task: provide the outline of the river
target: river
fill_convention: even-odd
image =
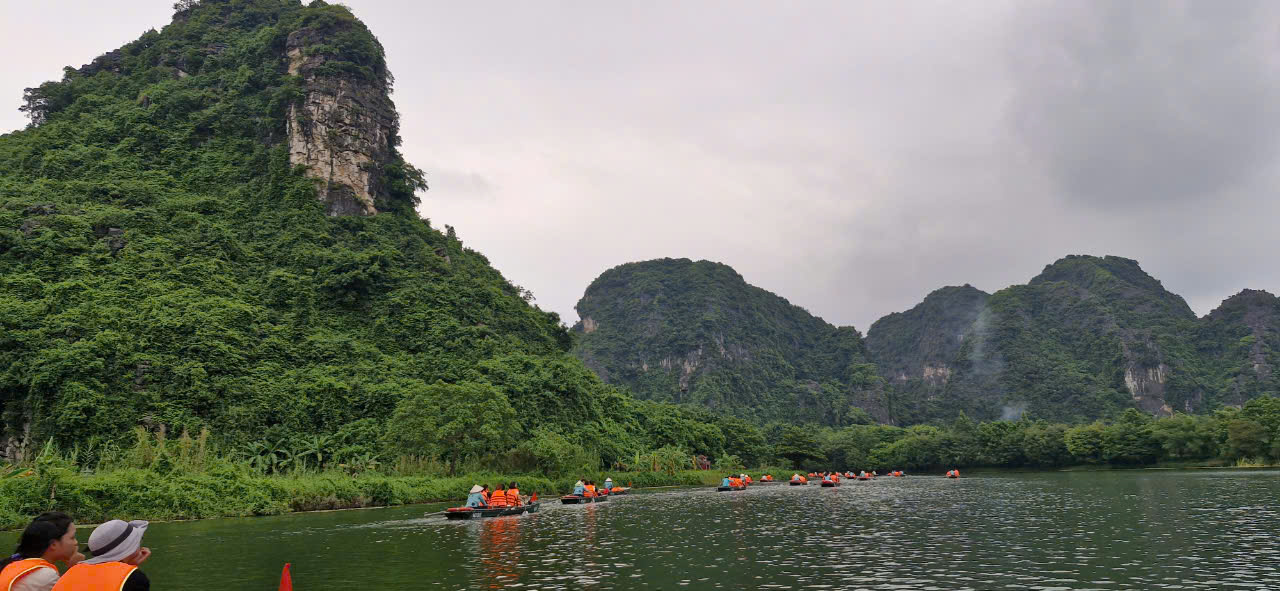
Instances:
[[[281,565],[291,561],[297,591],[368,589],[708,589],[754,587],[766,589],[1280,589],[1280,470],[1138,470],[1095,472],[998,473],[949,480],[935,476],[882,477],[872,482],[848,482],[840,488],[760,486],[739,493],[694,489],[641,492],[589,507],[546,503],[539,514],[465,522],[421,516],[438,505],[151,525],[145,541],[155,554],[144,566],[156,590],[276,590]]]

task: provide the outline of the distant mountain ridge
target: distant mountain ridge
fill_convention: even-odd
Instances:
[[[572,329],[576,336],[575,354],[606,381],[626,386],[645,399],[697,404],[759,421],[798,418],[828,425],[867,420],[864,413],[850,410],[857,407],[881,420],[889,420],[880,379],[867,358],[861,335],[851,328],[837,328],[770,292],[751,285],[726,264],[685,259],[662,259],[621,265],[607,271],[593,282],[577,305],[580,320]]]
[[[633,263],[612,269],[593,282],[580,304],[575,353],[605,380],[628,386],[640,397],[703,404],[745,416],[814,419],[804,382],[844,393],[842,399],[880,421],[911,424],[951,418],[962,412],[979,419],[1039,418],[1075,422],[1111,416],[1131,407],[1156,415],[1205,412],[1277,391],[1275,343],[1280,342],[1280,300],[1265,291],[1245,290],[1203,318],[1197,318],[1183,298],[1166,290],[1133,259],[1072,255],[1052,263],[1028,282],[988,294],[969,285],[937,289],[912,309],[884,316],[872,325],[864,340],[854,328],[835,328],[773,294],[749,285],[726,265],[682,259]],[[819,415],[824,423],[863,417],[856,411]],[[689,269],[714,269],[723,281],[700,281]],[[849,366],[865,373],[873,364],[879,382],[859,373],[849,381]],[[787,317],[794,321],[767,323],[759,319]],[[826,365],[808,363],[808,359],[830,359]]]

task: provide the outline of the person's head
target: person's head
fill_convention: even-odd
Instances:
[[[70,517],[63,512],[46,512],[36,517],[23,531],[14,555],[0,562],[0,569],[17,560],[32,558],[42,558],[48,561],[67,561],[77,551],[76,528]]]
[[[508,486],[508,488],[513,489],[517,489],[517,483],[514,481],[512,481]]]
[[[141,546],[142,538],[148,526],[148,521],[136,520],[127,522],[122,520],[111,520],[97,527],[89,536],[88,546],[93,555],[85,564],[100,564],[110,562],[123,562],[135,564],[148,553]]]
[[[496,487],[496,490],[503,490],[505,489],[505,485],[503,483],[499,482]]]

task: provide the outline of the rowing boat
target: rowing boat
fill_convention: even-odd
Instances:
[[[789,485],[794,486],[803,486],[808,484],[808,481],[792,480],[790,482],[789,480]]]
[[[541,503],[535,502],[514,507],[505,507],[487,508],[455,507],[444,510],[444,514],[447,519],[456,520],[491,517],[495,517],[521,515],[525,513],[537,513]]]
[[[571,494],[562,496],[561,499],[562,504],[583,504],[603,502],[608,501],[608,496],[595,496],[593,497]]]
[[[720,486],[716,489],[721,492],[730,491],[736,491],[745,490],[747,486]]]
[[[840,482],[837,481],[823,480],[820,485],[823,487],[836,487],[840,486]]]

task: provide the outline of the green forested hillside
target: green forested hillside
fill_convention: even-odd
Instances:
[[[1280,301],[1265,292],[1243,291],[1207,317],[1198,320],[1182,298],[1168,291],[1133,260],[1117,257],[1068,256],[1048,266],[1033,280],[988,294],[970,286],[940,288],[911,310],[888,315],[871,326],[864,344],[852,328],[835,328],[773,294],[746,284],[736,272],[721,264],[668,259],[623,265],[602,274],[580,300],[575,353],[607,381],[627,386],[644,398],[692,403],[762,421],[777,419],[838,425],[859,420],[864,411],[879,421],[905,425],[951,420],[963,413],[978,420],[1039,419],[1073,424],[1117,416],[1130,407],[1150,414],[1205,413],[1277,391],[1273,343],[1280,342]],[[868,377],[873,363],[881,381]]]
[[[32,127],[0,137],[0,403],[7,454],[14,457],[51,439],[63,447],[93,450],[131,441],[135,426],[174,434],[207,428],[231,450],[266,440],[268,453],[288,457],[304,435],[322,443],[315,460],[397,453],[460,461],[507,458],[521,469],[585,456],[605,465],[644,450],[666,446],[717,454],[725,443],[719,428],[672,407],[637,402],[603,383],[569,354],[570,335],[555,314],[542,311],[450,230],[440,231],[413,211],[424,176],[398,156],[394,110],[368,113],[389,104],[390,78],[378,40],[343,6],[294,0],[206,0],[180,2],[173,23],[27,92],[23,108],[32,116]],[[352,138],[322,129],[321,115],[353,125],[375,125],[369,159],[348,170],[370,175],[368,187],[341,186],[291,162],[289,137],[311,149]],[[352,202],[368,188],[378,215],[334,216],[334,195]],[[396,410],[423,431],[381,437]],[[424,408],[434,409],[427,424],[410,420]],[[483,401],[491,413],[475,413],[468,397]]]
[[[1071,422],[1114,416],[1131,407],[1162,416],[1175,412],[1200,413],[1243,402],[1274,390],[1270,383],[1269,343],[1275,340],[1275,298],[1264,292],[1246,292],[1226,302],[1220,310],[1198,320],[1180,296],[1172,294],[1131,260],[1118,257],[1069,256],[1048,266],[1027,284],[1012,286],[987,297],[978,315],[968,306],[943,307],[926,302],[904,315],[893,315],[873,325],[867,339],[883,372],[907,362],[928,367],[934,378],[923,388],[920,374],[894,381],[895,418],[907,423],[950,418],[960,411],[983,419],[1028,417]],[[963,342],[956,351],[923,347],[914,351],[876,346],[880,343],[893,343],[932,327],[965,325]]]
[[[578,335],[575,353],[606,381],[628,387],[640,398],[697,405],[762,422],[772,420],[805,421],[835,425],[866,421],[869,415],[887,419],[882,383],[867,360],[861,336],[851,328],[837,328],[772,293],[746,283],[735,270],[718,262],[663,259],[622,265],[607,271],[594,281],[576,307],[582,320],[573,329]]]

